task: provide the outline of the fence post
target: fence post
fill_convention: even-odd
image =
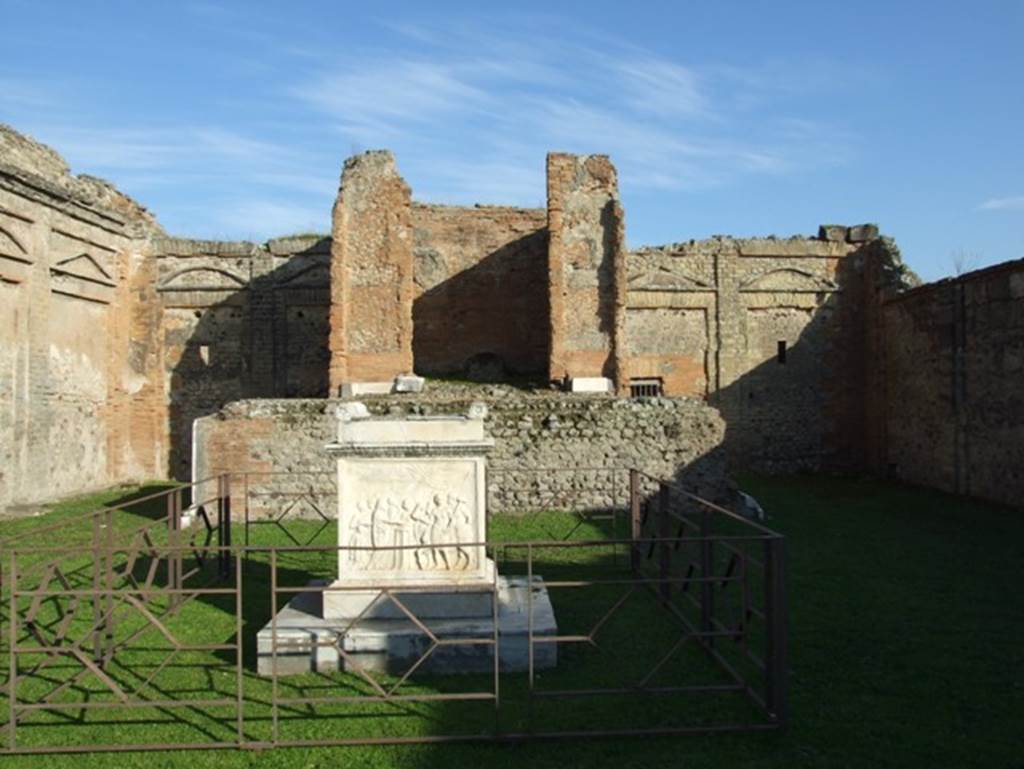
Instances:
[[[641,556],[637,541],[641,536],[641,506],[639,482],[639,471],[633,468],[629,470],[629,499],[632,543],[630,553],[631,568],[634,573],[639,573]]]
[[[671,548],[669,544],[670,532],[670,522],[669,517],[671,497],[671,488],[667,483],[661,482],[659,486],[658,508],[659,512],[659,524],[658,528],[659,550],[659,593],[663,601],[667,602],[670,598],[671,592],[671,583],[667,581],[670,576],[671,554]]]
[[[180,586],[180,574],[178,558],[180,554],[178,550],[179,540],[181,505],[181,487],[172,490],[167,498],[167,514],[168,542],[167,559],[168,587],[171,591],[169,597],[169,610],[176,610],[180,596],[176,591]]]
[[[18,588],[17,551],[13,549],[10,553],[10,573],[11,587],[10,610],[8,673],[7,691],[8,699],[8,739],[7,752],[13,752],[17,746],[16,734],[17,714],[18,668],[17,648],[18,634],[18,611],[17,596]]]
[[[225,571],[223,552],[221,548],[223,543],[224,498],[223,476],[218,476],[217,481],[217,497],[216,508],[217,512],[216,525],[216,541],[217,551],[216,558],[218,579],[224,579]]]
[[[231,575],[232,555],[230,549],[232,542],[231,496],[231,490],[230,475],[226,473],[222,475],[223,491],[223,525],[222,538],[219,544],[224,549],[221,551],[223,555],[223,575],[226,580]]]
[[[787,615],[785,595],[785,551],[783,538],[775,536],[765,539],[764,578],[766,640],[765,661],[766,665],[765,700],[769,713],[780,726],[784,726],[788,716],[788,678]]]
[[[104,647],[103,666],[113,659],[115,642],[114,635],[114,603],[113,599],[114,583],[114,539],[114,508],[106,509],[105,515],[106,535],[105,549],[104,622]]]
[[[244,544],[247,549],[250,544],[250,504],[249,499],[250,495],[249,486],[249,472],[243,472],[242,477],[243,484],[242,497],[244,509]]]
[[[92,598],[94,622],[93,629],[93,658],[98,664],[102,664],[103,658],[103,646],[104,626],[101,590],[102,574],[101,527],[100,512],[92,513],[92,555],[93,559],[92,578],[92,586],[93,594]]]
[[[713,631],[714,603],[713,544],[711,539],[712,533],[712,511],[706,507],[702,507],[700,528],[701,544],[701,632],[709,634]],[[714,636],[706,635],[702,640],[709,648],[714,646]]]

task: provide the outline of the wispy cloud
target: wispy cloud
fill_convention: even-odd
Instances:
[[[359,142],[392,136],[420,125],[442,119],[445,115],[464,112],[489,102],[489,95],[448,65],[416,60],[400,60],[392,62],[371,61],[347,71],[322,75],[293,89],[293,93],[312,106],[335,117],[344,131]]]
[[[417,51],[398,57],[376,50],[354,51],[344,60],[326,56],[307,78],[294,84],[289,92],[308,107],[330,118],[341,135],[363,147],[392,147],[417,196],[436,199],[440,193],[452,196],[452,203],[479,200],[533,205],[543,194],[543,156],[549,150],[610,154],[619,169],[623,189],[693,189],[724,184],[749,174],[783,174],[846,162],[854,136],[801,114],[781,114],[771,105],[776,94],[790,91],[738,69],[704,68],[631,45],[607,40],[571,43],[525,34],[513,27],[481,30],[464,27],[440,31],[427,27],[383,24],[408,40]]]
[[[94,128],[70,128],[44,125],[39,129],[37,138],[55,147],[70,161],[73,171],[113,175],[117,180],[142,179],[158,181],[163,173],[167,182],[194,181],[205,178],[229,178],[232,183],[265,183],[284,188],[308,189],[315,180],[330,189],[330,177],[314,177],[305,171],[316,166],[301,148],[258,139],[217,126],[192,126],[108,129]]]
[[[986,210],[990,211],[995,210],[1024,211],[1024,195],[1019,196],[1014,196],[988,199],[977,206],[977,210]]]
[[[552,18],[493,19],[485,26],[466,21],[436,26],[380,21],[376,45],[346,46],[342,53],[318,39],[274,48],[291,66],[268,56],[260,93],[267,100],[256,119],[226,118],[222,103],[218,119],[150,122],[96,118],[94,100],[78,99],[78,113],[71,117],[72,89],[44,91],[31,81],[0,77],[0,119],[31,126],[33,135],[62,152],[74,170],[104,175],[154,209],[170,230],[265,236],[278,231],[322,228],[327,224],[343,155],[366,148],[390,147],[418,199],[463,204],[478,202],[543,205],[545,152],[608,153],[618,167],[623,193],[700,189],[736,183],[755,175],[783,175],[845,163],[857,141],[844,127],[818,122],[813,110],[791,105],[812,102],[801,89],[814,82],[792,75],[792,69],[739,69],[691,61],[576,28],[570,38],[545,33],[558,27]],[[192,0],[187,9],[197,25],[215,22],[235,9],[216,0]],[[252,116],[250,103],[240,93],[237,113]],[[239,24],[231,34],[268,34]]]
[[[51,95],[34,82],[30,80],[6,77],[0,77],[0,91],[1,97],[8,107],[36,108],[53,106],[55,102]]]
[[[618,76],[619,84],[623,91],[625,104],[641,113],[650,113],[667,117],[693,115],[708,115],[710,106],[699,77],[693,70],[662,59],[650,58],[638,60],[611,60],[610,67]]]
[[[42,124],[33,132],[35,138],[59,150],[75,173],[86,172],[104,177],[151,208],[171,233],[189,236],[264,239],[291,231],[324,231],[330,224],[330,201],[337,189],[339,160],[332,155],[325,157],[301,147],[261,139],[215,125],[115,128],[71,128],[58,124]],[[178,202],[172,206],[159,203],[167,197]]]

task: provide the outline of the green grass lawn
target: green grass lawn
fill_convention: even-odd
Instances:
[[[786,733],[530,742],[510,745],[472,744],[149,753],[4,757],[9,766],[270,766],[292,767],[341,766],[567,766],[956,766],[1024,767],[1024,516],[1014,511],[936,493],[876,482],[815,477],[749,478],[741,484],[769,511],[769,525],[787,535],[790,616],[791,722]],[[101,715],[102,711],[33,714],[19,744],[86,744],[139,738],[156,741],[233,739],[233,709],[154,710],[137,713],[137,724]],[[282,708],[280,727],[283,738],[482,731],[494,722],[490,704],[417,703],[400,706],[379,704],[320,710],[343,717],[312,721],[302,705]],[[541,676],[538,686],[613,684],[651,666],[647,662],[679,634],[652,601],[629,599],[601,639],[619,652],[612,661],[586,649],[565,648],[557,671]],[[596,703],[580,699],[545,702],[534,722],[562,727],[662,723],[750,715],[734,698],[673,697]],[[182,696],[212,699],[234,691],[233,652],[184,653],[159,670],[165,655],[141,643],[116,658],[110,675],[145,692],[173,691]],[[244,573],[246,730],[251,739],[269,735],[268,682],[252,674],[254,632],[270,615],[265,556],[253,556]],[[192,643],[222,643],[233,639],[233,598],[210,595],[192,601],[169,625]],[[620,593],[611,590],[552,591],[561,632],[584,630]],[[546,579],[610,571],[623,557],[607,547],[538,557]],[[120,490],[63,505],[39,519],[0,524],[0,539],[28,527],[66,519],[69,525],[50,544],[88,541],[88,534],[74,530],[74,512],[145,491]],[[568,515],[547,514],[492,521],[491,538],[504,541],[556,538],[573,526]],[[292,697],[368,689],[353,676],[310,676],[281,679],[281,694]],[[323,554],[279,556],[282,583],[301,585],[311,576],[332,574],[333,558]],[[489,676],[423,677],[414,679],[409,692],[489,690]],[[514,731],[524,723],[522,676],[502,676],[503,728]],[[677,655],[662,672],[665,676],[712,676],[701,655]],[[115,523],[123,531],[161,516],[161,506],[139,503]],[[274,527],[265,523],[253,531],[253,544],[289,544]],[[39,687],[58,685],[66,673],[54,663]],[[523,564],[513,550],[502,564],[503,573],[522,572]],[[607,532],[587,524],[575,536],[598,538]],[[314,534],[316,524],[299,524],[292,535]],[[329,545],[335,534],[327,528],[315,542]],[[23,700],[36,695],[31,684],[18,689]],[[125,634],[143,620],[135,617],[118,630]],[[26,580],[33,580],[31,557],[25,556]]]

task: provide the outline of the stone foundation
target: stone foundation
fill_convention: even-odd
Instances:
[[[401,675],[430,649],[434,641],[406,617],[362,620],[355,624],[323,617],[321,589],[296,595],[278,614],[275,623],[269,623],[257,634],[258,674],[268,676],[357,669]],[[558,632],[550,599],[540,577],[536,577],[532,600],[527,598],[527,583],[524,577],[498,578],[497,604],[499,661],[501,672],[525,672],[528,668],[529,611],[532,606],[533,636],[553,636]],[[494,644],[485,642],[495,638],[493,615],[476,619],[439,619],[421,620],[441,643],[417,669],[426,674],[481,673],[493,671]],[[544,670],[556,667],[558,643],[541,643],[534,646],[534,670]],[[489,603],[493,595],[492,591],[486,595]],[[273,650],[275,636],[277,649]]]
[[[661,398],[625,400],[599,396],[530,393],[509,388],[465,388],[465,395],[431,394],[416,395],[371,397],[361,399],[373,413],[463,414],[476,399],[487,403],[486,432],[496,440],[488,464],[488,509],[492,512],[518,512],[556,507],[551,500],[563,500],[576,509],[596,509],[626,502],[628,468],[635,467],[659,478],[675,478],[707,498],[731,502],[723,440],[726,426],[715,409],[698,400]],[[250,512],[255,517],[280,514],[284,497],[309,490],[319,501],[319,508],[333,517],[336,504],[331,483],[335,465],[323,450],[335,433],[335,400],[254,400],[231,403],[216,414],[196,421],[196,479],[231,471],[284,472],[294,475],[249,478]],[[235,485],[235,510],[242,510],[241,490]]]

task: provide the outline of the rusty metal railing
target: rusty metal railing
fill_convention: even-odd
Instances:
[[[788,721],[785,553],[783,536],[675,485],[635,471],[619,472],[607,516],[612,528],[599,538],[575,524],[568,537],[443,544],[438,546],[479,548],[497,562],[501,578],[526,588],[516,633],[502,631],[498,576],[490,587],[491,625],[482,633],[452,637],[410,605],[408,586],[378,586],[375,601],[391,604],[423,644],[424,653],[399,671],[363,669],[344,643],[349,627],[312,644],[335,652],[339,669],[283,675],[278,655],[296,652],[279,633],[279,611],[288,601],[347,589],[329,581],[344,550],[333,544],[252,545],[247,503],[254,474],[227,474],[146,497],[150,520],[118,519],[123,504],[74,517],[74,547],[49,545],[66,521],[0,541],[4,623],[0,632],[0,665],[6,665],[5,706],[0,706],[0,753],[15,753],[275,747],[656,734],[780,729]],[[487,671],[445,678],[432,671],[429,657],[454,650],[490,658]],[[268,676],[259,676],[255,630],[263,625],[270,632]],[[517,673],[502,668],[510,644],[519,644],[526,661]],[[553,607],[557,628],[538,626],[540,590]],[[421,545],[393,545],[386,550],[414,550]]]

